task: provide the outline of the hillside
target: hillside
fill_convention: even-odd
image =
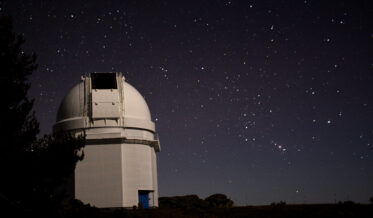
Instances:
[[[373,217],[373,205],[351,204],[322,204],[316,205],[292,205],[270,206],[251,206],[243,207],[221,208],[207,208],[203,209],[199,208],[181,209],[183,208],[169,209],[137,210],[131,212],[136,217],[175,217],[179,218],[188,217],[238,217],[279,218],[288,217],[301,218],[299,217],[308,218],[314,218],[355,217],[364,217],[369,218]]]

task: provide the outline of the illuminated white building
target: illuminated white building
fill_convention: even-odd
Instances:
[[[78,162],[75,170],[74,187],[75,198],[100,208],[117,207],[131,207],[141,205],[145,208],[158,206],[158,197],[156,153],[160,151],[160,145],[155,133],[155,125],[152,121],[149,109],[144,99],[136,89],[126,82],[123,76],[118,73],[92,73],[88,76],[82,77],[81,82],[71,89],[62,102],[58,111],[56,123],[53,128],[53,132],[71,132],[75,134],[86,133],[86,145],[84,149],[84,157],[83,161]]]

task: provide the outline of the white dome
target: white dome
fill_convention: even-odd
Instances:
[[[130,118],[134,118],[147,120],[151,121],[151,114],[147,104],[142,96],[133,86],[128,83],[124,81],[123,80],[124,94],[124,107],[125,117]]]
[[[65,130],[90,128],[93,127],[128,127],[141,128],[153,131],[154,133],[154,124],[151,120],[151,115],[147,103],[139,92],[131,85],[124,81],[124,77],[115,73],[116,77],[117,85],[114,89],[92,89],[91,78],[89,77],[84,77],[81,82],[72,88],[62,101],[58,110],[54,131]],[[105,124],[98,124],[102,119]],[[113,120],[117,120],[115,124]]]

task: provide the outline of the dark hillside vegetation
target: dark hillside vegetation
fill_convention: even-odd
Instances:
[[[283,218],[287,217],[294,218],[333,218],[337,217],[344,218],[354,218],[356,217],[369,218],[373,217],[373,205],[353,204],[322,204],[316,205],[287,205],[275,206],[271,205],[267,206],[250,206],[242,207],[220,208],[166,208],[162,208],[151,210],[139,210],[133,211],[133,214],[138,217],[176,217],[180,218],[193,217],[241,217],[264,218]]]

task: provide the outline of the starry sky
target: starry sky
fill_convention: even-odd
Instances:
[[[373,5],[369,0],[346,1],[254,1],[191,1],[27,1],[0,1],[0,14],[13,16],[15,31],[27,39],[23,50],[38,54],[38,69],[30,78],[32,86],[28,96],[35,99],[34,108],[41,126],[41,134],[50,133],[60,102],[69,89],[79,82],[81,75],[92,72],[122,72],[128,82],[138,89],[148,102],[161,142],[162,152],[158,153],[158,179],[160,196],[196,194],[203,198],[215,193],[224,193],[238,205],[259,205],[282,201],[289,203],[331,203],[349,200],[366,203],[373,194]]]

